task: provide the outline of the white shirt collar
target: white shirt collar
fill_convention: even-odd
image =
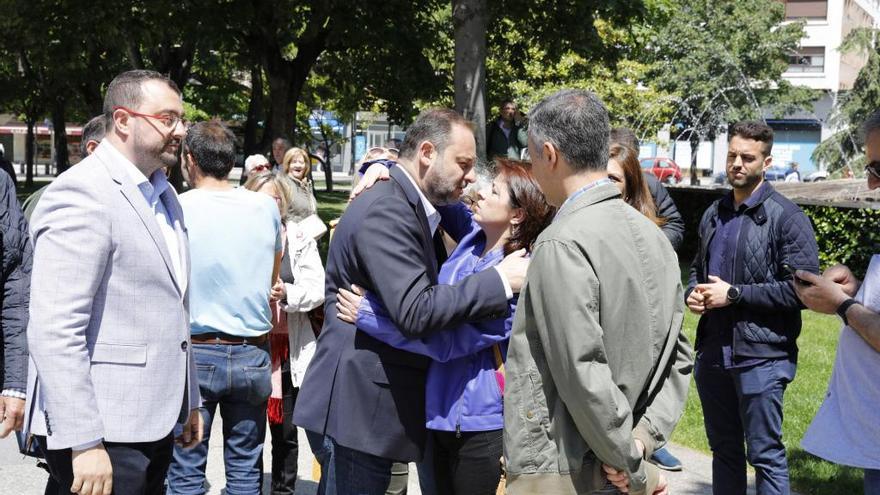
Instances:
[[[103,140],[99,146],[105,146],[114,160],[118,161],[134,184],[138,187],[151,207],[156,205],[161,195],[169,186],[166,175],[162,169],[157,170],[148,178],[122,153],[118,150],[107,140]]]
[[[394,164],[401,170],[410,181],[417,192],[424,208],[429,225],[430,231],[432,235],[436,232],[441,220],[440,214],[425,196],[413,178],[404,167],[398,163]]]

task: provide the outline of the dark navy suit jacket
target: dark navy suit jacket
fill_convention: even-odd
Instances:
[[[432,238],[419,194],[403,170],[397,166],[390,168],[391,179],[376,184],[356,198],[348,208],[336,228],[328,255],[326,274],[325,323],[317,343],[316,353],[305,375],[294,413],[294,423],[308,430],[328,435],[343,446],[397,461],[421,460],[425,438],[425,380],[430,358],[390,347],[336,317],[337,288],[357,284],[380,298],[398,329],[408,337],[417,338],[470,321],[504,318],[509,310],[503,284],[495,269],[479,272],[454,285],[437,285],[438,266]]]

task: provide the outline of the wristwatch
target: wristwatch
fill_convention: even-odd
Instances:
[[[848,325],[848,321],[846,315],[848,309],[853,305],[858,304],[858,301],[852,298],[848,298],[840,304],[836,310],[836,314],[843,320],[844,325]]]
[[[737,286],[731,285],[727,292],[727,300],[732,303],[737,303],[740,299],[742,295],[742,290]]]

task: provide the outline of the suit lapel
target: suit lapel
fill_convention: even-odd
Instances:
[[[148,232],[160,254],[172,279],[179,291],[183,292],[176,276],[168,249],[153,212],[140,190],[120,167],[120,165],[113,163],[112,157],[106,155],[107,151],[98,146],[94,153],[105,166],[113,179],[120,187],[120,191],[132,207]]]
[[[415,210],[424,235],[423,238],[423,246],[425,250],[430,256],[435,275],[438,271],[437,258],[434,249],[433,237],[431,233],[427,218],[427,214],[422,203],[421,197],[419,193],[415,188],[412,182],[405,172],[400,167],[400,165],[390,167],[390,175],[402,188],[408,200]]]

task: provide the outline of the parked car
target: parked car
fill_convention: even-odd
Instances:
[[[780,166],[772,166],[764,172],[764,176],[765,180],[770,181],[784,181],[786,176],[787,168]]]
[[[828,171],[816,171],[811,173],[804,178],[804,182],[814,182],[826,180],[828,177]]]
[[[639,160],[643,171],[651,173],[660,181],[667,184],[678,184],[681,180],[682,176],[680,167],[670,158],[662,157],[652,157]]]

